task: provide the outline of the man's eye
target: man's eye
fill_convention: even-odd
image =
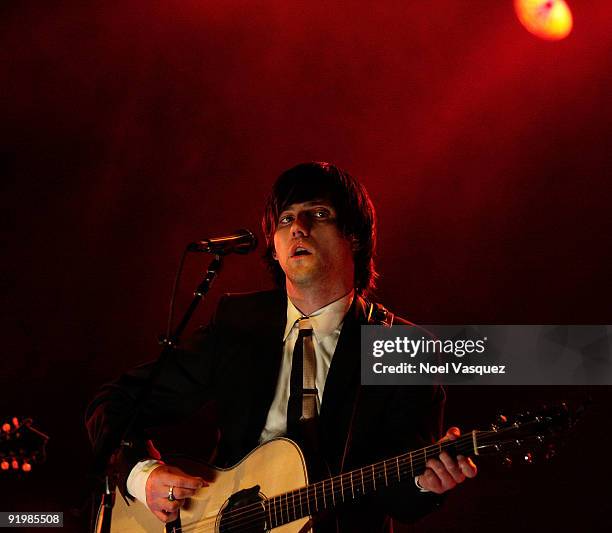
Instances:
[[[284,215],[279,218],[279,224],[281,224],[281,225],[290,223],[292,221],[292,217],[289,215]]]
[[[318,218],[327,218],[329,215],[329,211],[325,210],[316,210],[314,213],[315,217]]]

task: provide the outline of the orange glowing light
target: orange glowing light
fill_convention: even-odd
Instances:
[[[25,472],[30,472],[32,468],[30,464],[26,462],[22,465],[22,470]]]
[[[3,460],[0,464],[0,468],[3,470],[8,470],[10,466],[9,463],[5,460]]]
[[[550,40],[560,40],[568,36],[572,29],[573,25],[573,18],[570,9],[565,0],[514,0],[514,5],[517,16],[524,27],[531,33],[543,39]]]
[[[6,423],[2,425],[2,431],[7,432],[7,433],[11,431],[11,427],[10,424]]]
[[[19,469],[19,462],[15,459],[13,459],[11,463],[12,468],[15,470]]]

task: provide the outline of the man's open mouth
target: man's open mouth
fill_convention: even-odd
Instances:
[[[292,255],[292,257],[297,257],[307,255],[311,255],[311,253],[306,249],[304,247],[298,246],[295,250]]]

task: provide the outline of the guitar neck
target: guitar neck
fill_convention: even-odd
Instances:
[[[397,486],[406,481],[411,480],[425,471],[427,459],[438,456],[442,451],[446,451],[452,456],[460,454],[468,455],[473,454],[477,448],[476,439],[477,431],[464,435],[453,441],[445,441],[416,450],[332,477],[268,499],[265,503],[267,515],[271,525],[275,527],[303,518],[348,502],[355,502],[366,496],[386,488]]]

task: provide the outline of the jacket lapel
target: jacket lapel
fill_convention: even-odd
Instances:
[[[251,360],[255,363],[251,366],[252,373],[249,378],[252,385],[249,389],[255,394],[245,400],[252,406],[252,415],[249,420],[246,438],[249,443],[256,443],[265,424],[266,418],[275,393],[282,359],[283,347],[283,336],[286,320],[286,295],[279,291],[272,298],[257,310],[258,315],[268,318],[258,324],[257,334],[252,336],[253,344],[249,348],[252,352]]]
[[[366,302],[357,295],[345,319],[337,346],[333,356],[325,386],[320,416],[320,421],[324,438],[323,448],[328,451],[328,458],[332,463],[332,468],[336,469],[343,452],[346,437],[352,416],[354,404],[360,383],[360,327],[367,322]]]

